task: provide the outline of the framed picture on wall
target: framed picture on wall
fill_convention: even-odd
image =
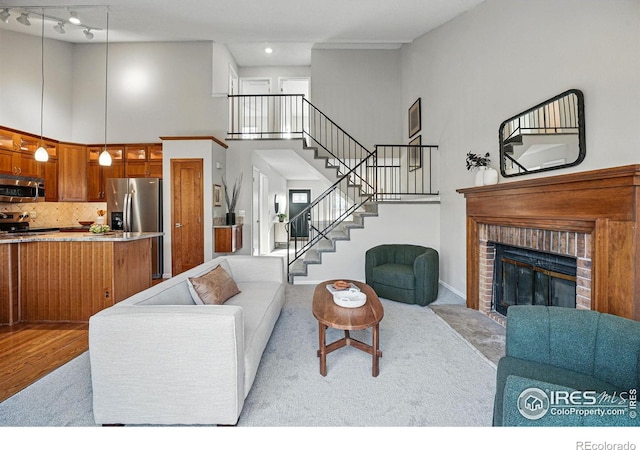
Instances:
[[[417,133],[421,130],[421,100],[422,99],[418,98],[409,109],[408,114],[408,118],[409,138],[411,138]]]
[[[214,184],[213,199],[214,203],[214,207],[218,207],[222,206],[222,186],[217,184]]]
[[[422,153],[421,142],[421,136],[417,136],[416,138],[410,141],[408,149],[408,162],[409,172],[414,171],[422,167]]]

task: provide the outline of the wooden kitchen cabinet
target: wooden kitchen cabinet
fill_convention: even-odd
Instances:
[[[42,141],[38,136],[22,133],[9,129],[0,129],[0,172],[16,175],[35,177],[42,177],[42,163],[36,161],[34,155],[36,150],[42,142],[51,156],[56,154],[57,144],[46,139]]]
[[[66,143],[60,143],[58,147],[58,201],[87,201],[87,153],[86,146]]]
[[[59,197],[58,172],[58,159],[56,153],[56,157],[52,157],[50,153],[49,161],[42,163],[41,172],[41,177],[44,178],[45,190],[45,201],[50,202],[57,202]]]
[[[87,156],[88,160],[87,169],[87,179],[88,201],[93,202],[102,202],[106,201],[106,180],[109,178],[121,178],[125,176],[124,163],[124,146],[120,145],[110,145],[106,148],[112,158],[112,162],[111,166],[103,166],[99,165],[99,155],[104,150],[104,146],[91,146],[87,147]]]
[[[18,266],[19,262],[18,255],[19,255],[18,248],[19,244],[0,244],[0,325],[13,325],[19,322],[19,299],[18,295],[19,273]]]
[[[133,239],[96,240],[79,237],[71,240],[43,239],[39,241],[25,242],[18,244],[5,244],[1,246],[20,245],[20,253],[17,262],[20,268],[19,276],[20,296],[20,321],[25,323],[42,322],[87,322],[93,314],[152,286],[152,277],[151,238]],[[72,291],[76,295],[68,295]]]
[[[232,225],[228,226],[214,226],[214,251],[217,253],[232,253],[237,251],[242,248],[242,225]]]
[[[130,144],[125,146],[125,177],[132,177],[155,178],[162,178],[162,160],[163,156],[162,149],[162,144]]]

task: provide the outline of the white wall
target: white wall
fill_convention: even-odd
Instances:
[[[238,67],[233,57],[226,46],[222,44],[212,43],[212,96],[226,97],[229,92],[229,84],[230,68],[234,70],[237,75],[238,71]]]
[[[282,177],[280,173],[273,169],[264,159],[252,152],[252,165],[268,178],[268,189],[269,191],[267,195],[268,201],[266,205],[270,219],[270,223],[268,224],[269,246],[271,252],[275,246],[275,224],[274,222],[278,220],[275,211],[275,205],[274,196],[286,196],[286,192],[287,181]],[[248,234],[243,238],[243,246],[250,249],[252,245],[252,234]],[[245,226],[243,231],[247,233],[251,230],[251,226],[257,222],[254,218],[251,223]],[[252,212],[251,206],[246,210],[250,213]],[[252,214],[247,214],[244,217],[251,217]]]
[[[40,135],[41,73],[41,37],[0,30],[0,125]],[[44,136],[60,140],[72,140],[72,122],[71,118],[72,106],[72,89],[73,45],[45,38],[44,61],[45,73],[43,131]]]
[[[498,167],[498,126],[506,119],[570,88],[582,89],[585,97],[586,135],[586,160],[578,167],[538,175],[543,176],[636,163],[640,162],[638,156],[640,137],[636,131],[640,115],[640,3],[636,0],[617,0],[606,2],[598,0],[488,0],[474,9],[416,40],[402,49],[402,106],[406,110],[418,96],[422,98],[423,142],[439,144],[441,183],[441,280],[463,293],[466,288],[465,260],[465,200],[455,189],[473,186],[474,173],[465,171],[465,153],[491,153],[493,167]]]
[[[340,278],[365,281],[365,252],[376,245],[385,244],[414,244],[433,248],[439,251],[441,236],[438,217],[440,209],[438,203],[432,204],[379,204],[378,217],[365,217],[365,229],[352,229],[350,233],[350,241],[336,241],[337,253],[322,253],[322,265],[308,265],[308,278],[299,277],[295,280],[295,284],[316,284],[324,280]],[[446,255],[440,253],[440,264],[446,261]]]
[[[401,130],[402,116],[407,112],[401,110],[401,89],[400,52],[396,50],[312,50],[311,89],[313,104],[326,114],[355,139],[371,151],[376,144],[399,144],[408,142],[406,134]]]
[[[212,98],[212,42],[186,42],[164,43],[139,43],[111,44],[109,49],[108,142],[156,142],[160,136],[193,135],[217,135],[221,139],[220,130],[226,131],[227,122],[225,117],[221,124],[213,121],[220,117],[220,108],[226,108],[226,98]],[[73,140],[82,143],[104,142],[104,69],[105,49],[103,44],[77,44],[74,54],[73,89]]]
[[[214,243],[213,236],[213,218],[225,216],[221,208],[213,208],[213,184],[222,185],[223,170],[216,169],[216,162],[220,162],[224,168],[226,164],[226,150],[210,139],[194,140],[189,140],[163,140],[163,203],[164,207],[163,214],[164,246],[164,278],[171,277],[172,269],[171,264],[172,254],[171,249],[173,224],[171,214],[172,197],[171,180],[171,160],[190,158],[203,160],[203,192],[204,214],[203,220],[204,236],[204,260],[207,261],[215,257],[213,250]]]

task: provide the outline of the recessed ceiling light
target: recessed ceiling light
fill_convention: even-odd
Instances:
[[[81,22],[79,18],[77,17],[77,13],[73,11],[71,11],[70,14],[69,22],[75,25],[77,25],[81,24]]]
[[[270,47],[266,47],[265,50],[265,51],[267,54],[271,54],[273,51],[274,50]]]

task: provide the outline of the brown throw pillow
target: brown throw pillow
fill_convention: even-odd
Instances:
[[[240,292],[236,283],[222,267],[219,265],[206,274],[199,277],[189,278],[189,280],[203,304],[220,305]]]

